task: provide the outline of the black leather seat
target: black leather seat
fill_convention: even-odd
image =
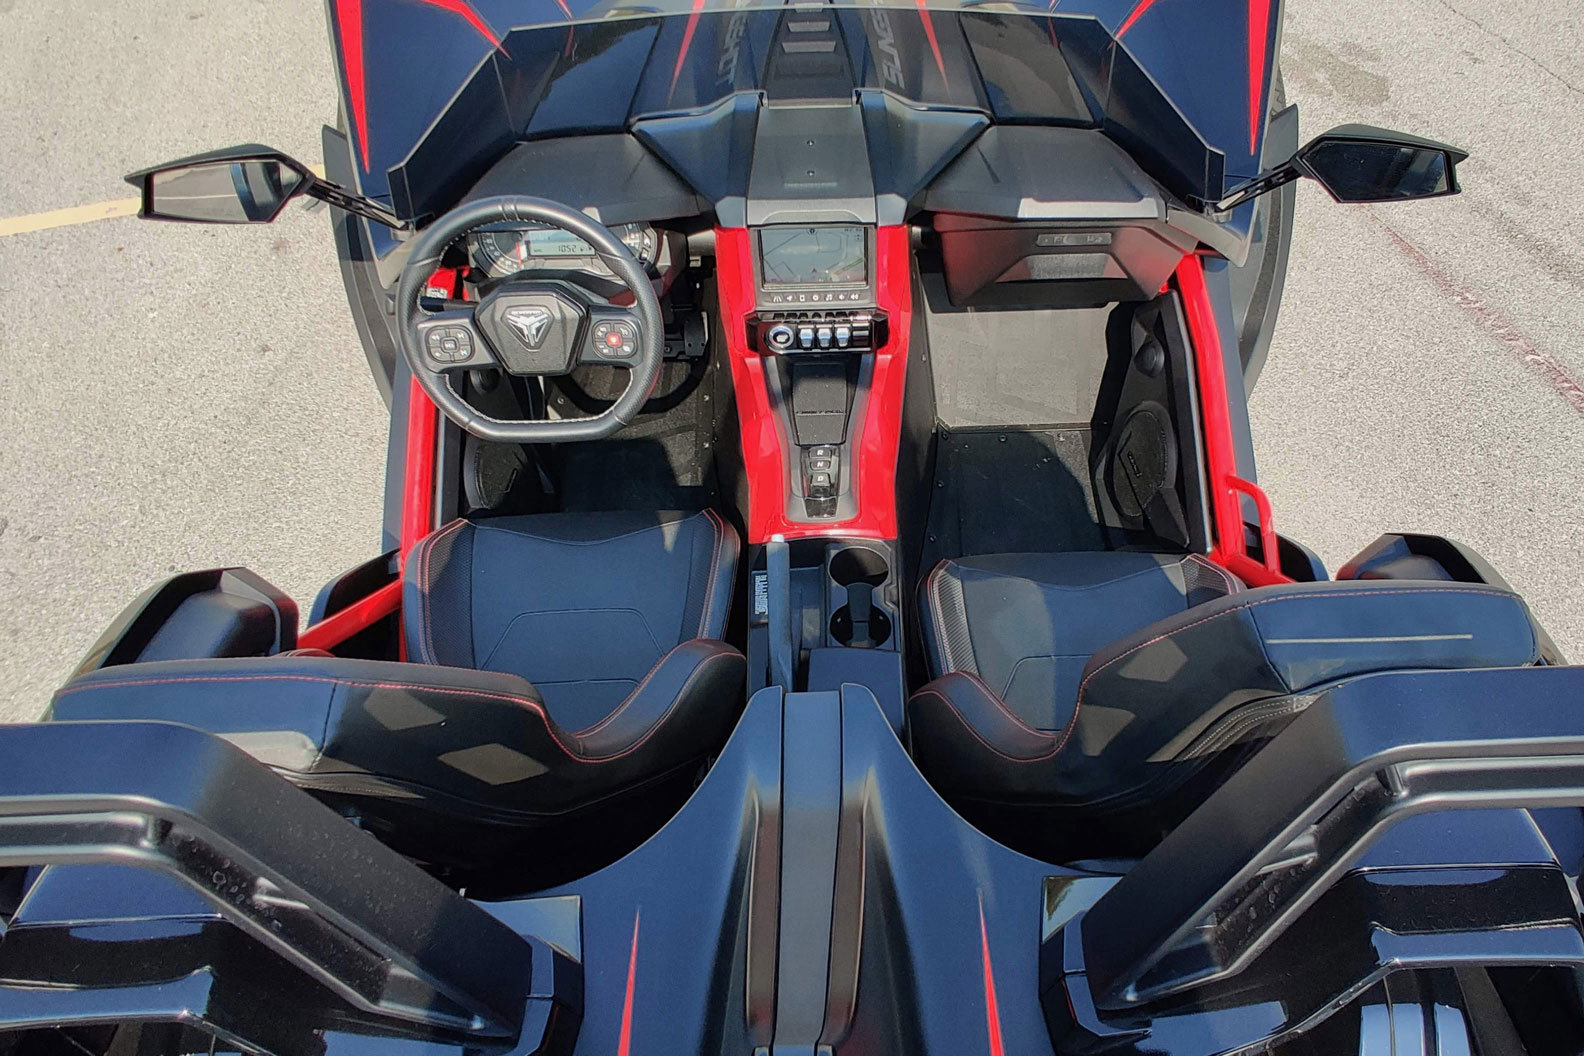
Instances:
[[[55,720],[150,719],[184,723],[226,736],[293,781],[349,813],[398,851],[452,869],[478,887],[533,888],[573,876],[617,858],[656,830],[690,792],[702,762],[723,744],[741,710],[747,664],[741,654],[718,638],[726,623],[737,554],[736,536],[714,513],[693,516],[638,514],[528,517],[449,525],[412,551],[407,564],[404,620],[414,663],[340,659],[326,654],[128,664],[87,673],[57,691],[50,716]]]
[[[450,522],[414,547],[405,564],[403,616],[410,661],[516,674],[533,683],[555,720],[571,728],[586,728],[612,712],[654,670],[668,652],[693,639],[721,639],[728,615],[739,546],[735,532],[712,510],[695,514],[619,512],[535,515]]]
[[[909,737],[917,763],[942,795],[983,829],[1013,846],[1038,854],[1129,855],[1143,852],[1324,687],[1347,679],[1388,670],[1517,666],[1535,663],[1540,654],[1536,628],[1523,601],[1510,591],[1471,583],[1388,581],[1307,583],[1250,590],[1200,558],[1128,553],[1000,555],[943,563],[925,582],[920,610],[934,679],[909,699]]]

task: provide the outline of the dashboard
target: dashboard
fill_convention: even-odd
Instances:
[[[533,271],[576,272],[613,280],[614,274],[588,243],[567,232],[549,226],[532,224],[510,225],[503,224],[481,229],[468,237],[468,253],[474,267],[494,280]],[[672,247],[669,240],[648,224],[631,223],[613,226],[612,230],[651,273],[666,273],[671,263]]]

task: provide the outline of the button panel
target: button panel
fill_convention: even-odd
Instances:
[[[456,326],[444,326],[429,328],[425,335],[425,347],[430,358],[441,363],[452,363],[466,361],[473,356],[473,342],[471,333],[466,327]]]
[[[636,326],[624,320],[602,320],[595,324],[591,332],[591,340],[594,354],[603,359],[621,362],[633,359],[638,354],[638,334]]]
[[[813,291],[761,294],[761,302],[772,306],[827,305],[841,306],[871,302],[872,298],[868,290],[857,290],[853,291]]]
[[[769,312],[751,316],[748,322],[750,347],[764,354],[796,354],[804,352],[867,352],[884,344],[887,336],[887,320],[882,313],[869,311],[839,312]]]

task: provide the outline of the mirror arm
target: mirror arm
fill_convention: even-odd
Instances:
[[[1261,175],[1236,186],[1218,201],[1206,204],[1211,212],[1226,213],[1251,200],[1294,181],[1305,175],[1295,157]]]
[[[410,230],[411,225],[401,221],[393,211],[374,200],[351,193],[339,185],[320,178],[310,172],[305,172],[307,181],[301,193],[335,207],[398,231]]]

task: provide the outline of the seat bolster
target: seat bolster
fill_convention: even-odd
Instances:
[[[941,560],[922,581],[919,592],[918,611],[928,667],[932,674],[944,675],[959,671],[977,674],[978,670],[968,626],[968,616],[962,588],[961,570],[955,561]]]
[[[733,719],[746,682],[746,660],[739,651],[720,640],[700,638],[684,642],[663,656],[638,685],[604,720],[574,734],[580,754],[589,762],[614,762],[641,753],[645,756],[668,753],[671,748],[691,743],[700,746],[719,743],[722,727]]]
[[[79,675],[55,692],[44,721],[166,721],[192,726],[232,739],[245,735],[253,740],[250,750],[270,734],[276,741],[271,752],[257,754],[272,765],[298,773],[310,771],[319,759],[334,703],[338,681],[314,671],[324,660],[284,655],[278,659],[243,658],[175,660],[112,666]]]
[[[289,653],[270,658],[201,659],[144,663],[103,668],[77,677],[56,692],[46,718],[55,721],[124,720],[170,721],[201,728],[230,739],[276,769],[303,776],[352,770],[376,774],[397,772],[387,755],[393,743],[409,740],[456,718],[465,730],[504,714],[511,738],[521,740],[524,725],[541,724],[572,748],[573,738],[552,729],[536,687],[514,675],[439,666],[345,659],[309,653]],[[431,756],[445,749],[431,744]]]
[[[1048,781],[1048,761],[1055,753],[1060,736],[1028,727],[978,676],[960,672],[939,677],[913,694],[908,703],[908,728],[913,754],[919,766],[938,786],[968,791],[977,796],[1036,792]]]
[[[730,610],[736,571],[740,550],[740,541],[734,528],[712,509],[705,509],[701,515],[712,529],[710,555],[700,587],[703,597],[702,609],[696,634],[703,639],[718,639],[723,637]],[[682,632],[687,633],[692,629],[684,627]]]
[[[1252,722],[1247,706],[1298,694],[1345,679],[1385,671],[1522,666],[1536,661],[1538,649],[1526,605],[1513,593],[1485,586],[1430,582],[1344,581],[1271,586],[1236,594],[1193,608],[1117,641],[1090,657],[1079,689],[1072,726],[1075,741],[1106,746],[1084,769],[1095,787],[1126,787],[1144,761],[1170,758],[1224,721]],[[1096,726],[1124,719],[1115,738]],[[1268,716],[1273,724],[1285,721],[1288,713],[1275,707]]]
[[[473,638],[472,594],[473,524],[463,519],[456,519],[421,539],[409,553],[403,566],[402,630],[413,660],[420,663],[471,668],[477,666]]]

